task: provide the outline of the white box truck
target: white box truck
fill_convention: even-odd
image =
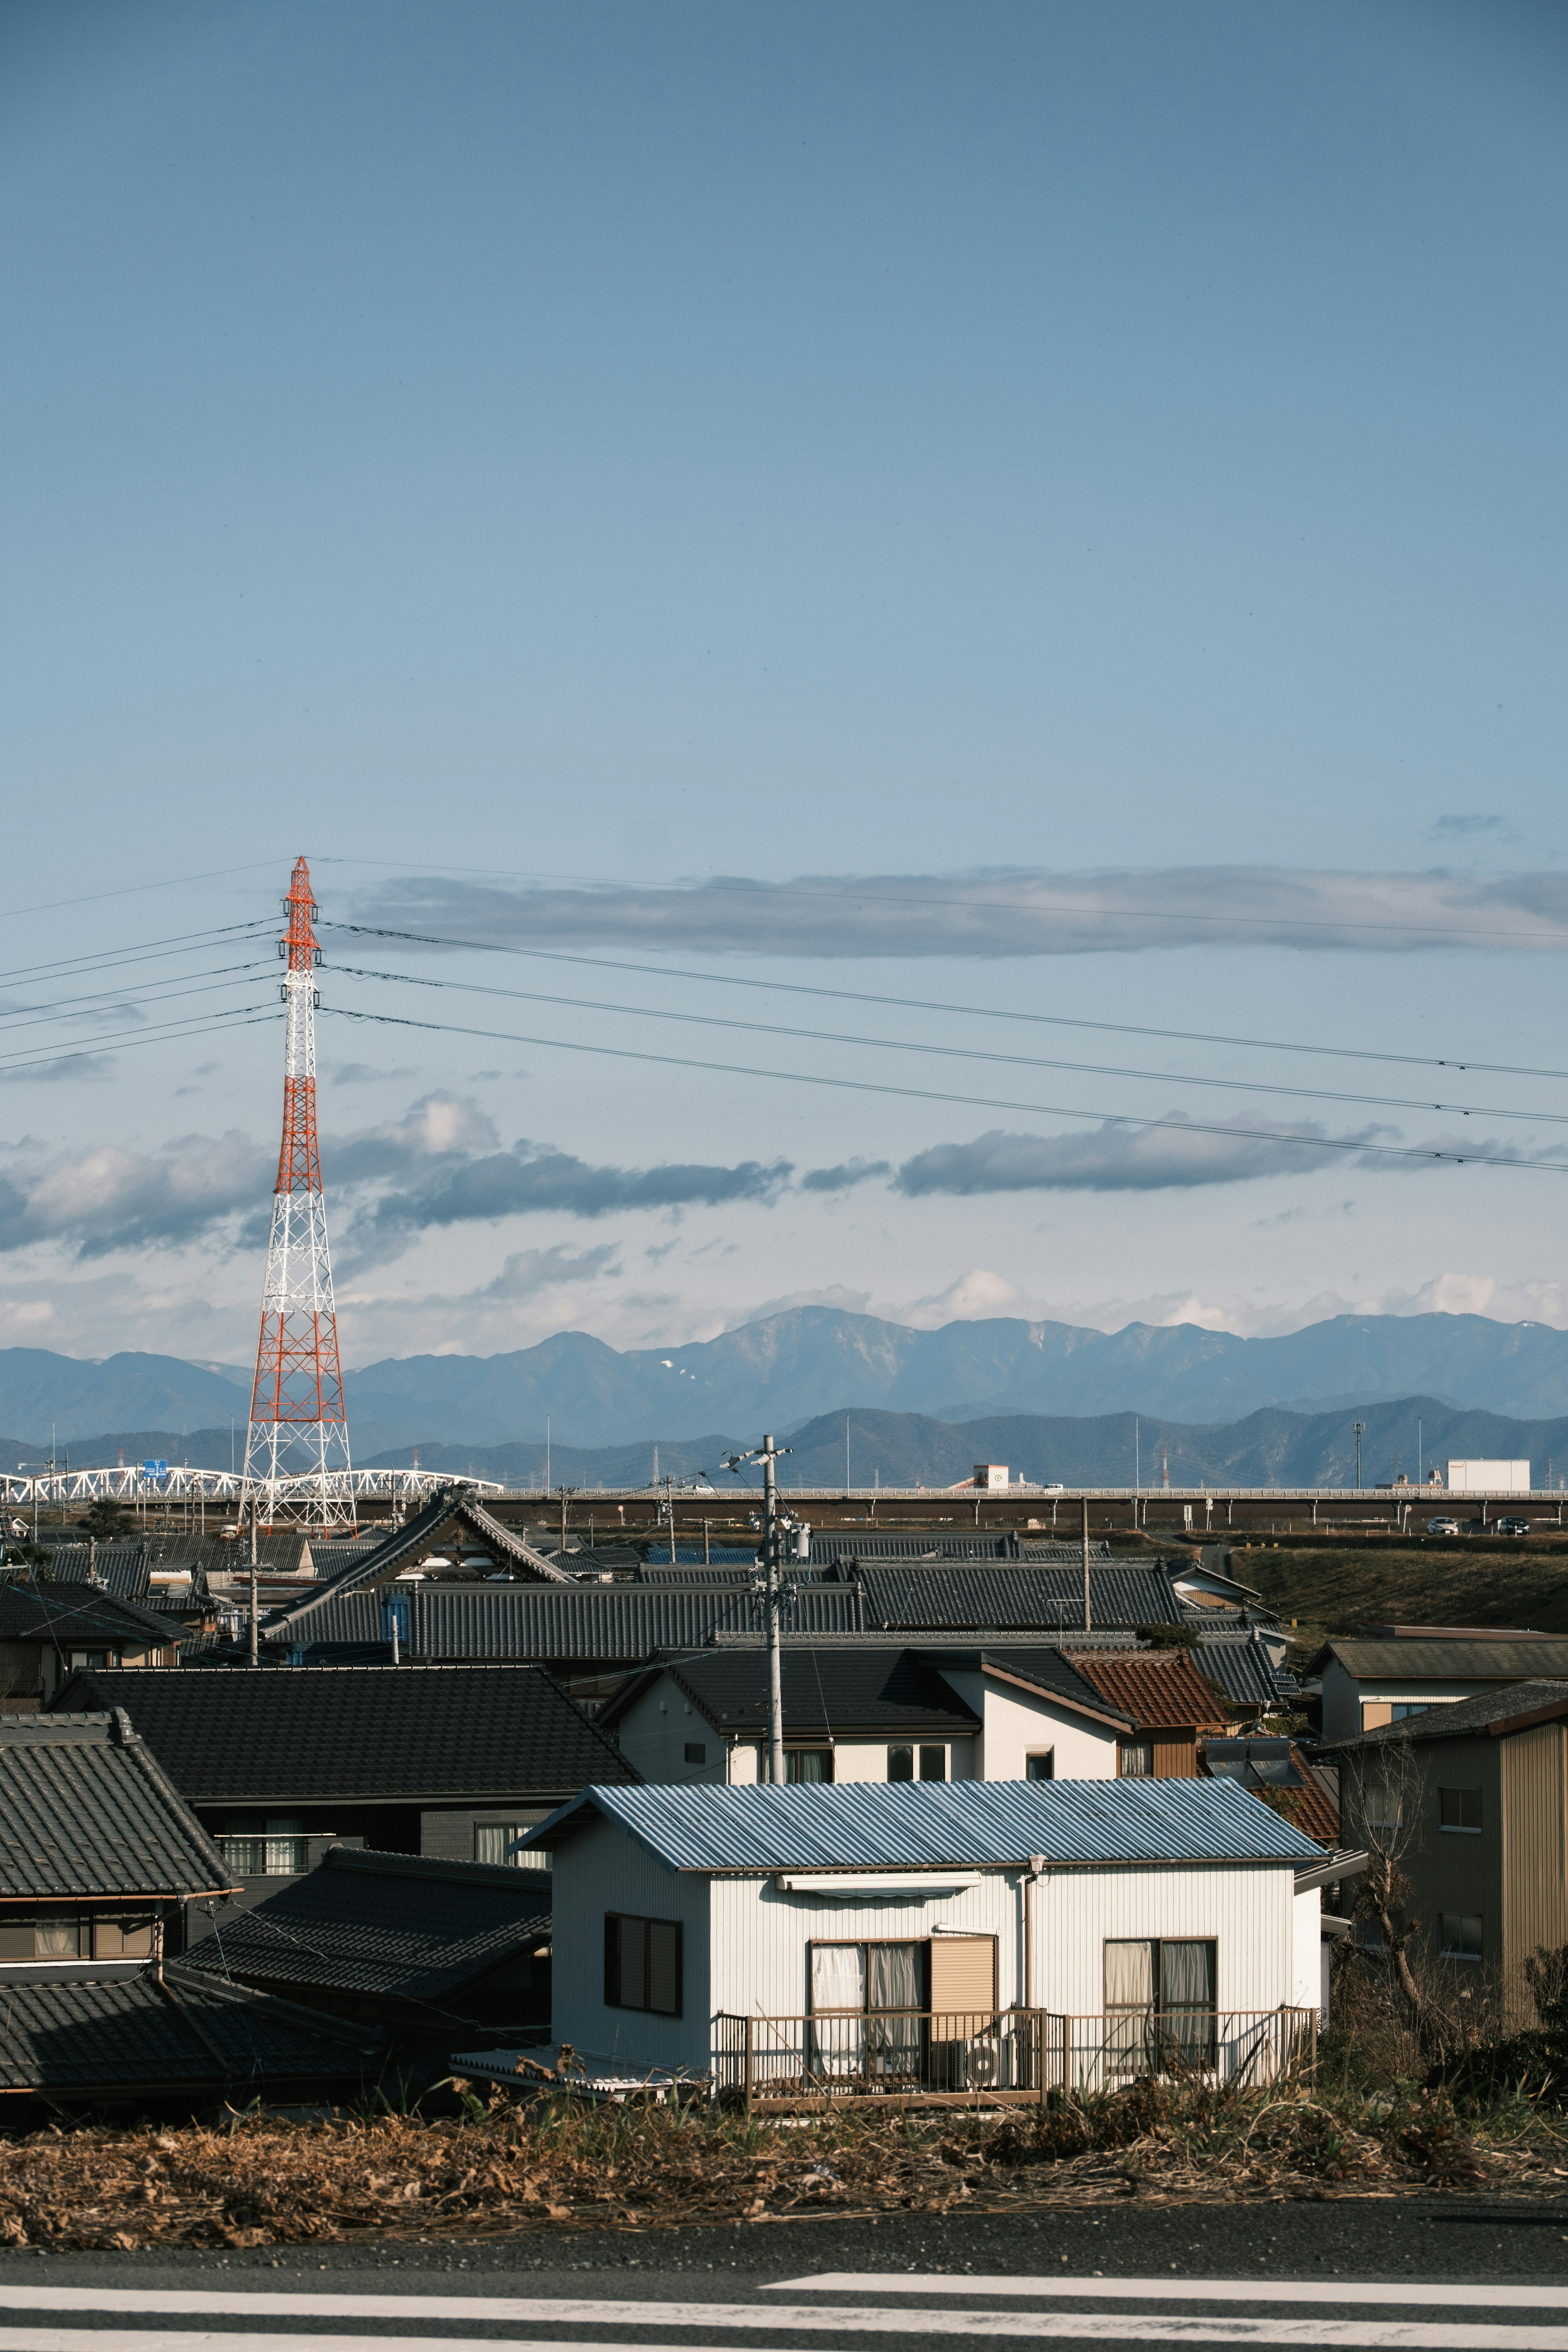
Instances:
[[[1531,1489],[1531,1463],[1527,1460],[1487,1459],[1451,1460],[1447,1464],[1446,1481],[1448,1493],[1457,1495],[1527,1494]]]

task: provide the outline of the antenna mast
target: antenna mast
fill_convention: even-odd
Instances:
[[[325,1527],[354,1518],[347,1475],[351,1466],[315,1117],[314,975],[321,955],[311,927],[317,914],[307,862],[298,859],[285,906],[289,927],[279,948],[288,965],[279,991],[287,1011],[283,1120],[245,1467],[254,1515],[265,1496],[267,1518]]]

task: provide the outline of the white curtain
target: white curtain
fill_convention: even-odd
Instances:
[[[1134,2007],[1151,2008],[1154,1998],[1154,1947],[1149,1939],[1106,1941],[1104,1948],[1105,2004],[1107,2011]]]
[[[911,1943],[876,1943],[868,1948],[868,2008],[871,2011],[919,2011],[921,2001],[920,1948]],[[880,2074],[912,2074],[918,2072],[921,2033],[919,2016],[871,2016],[867,2031],[869,2070]]]
[[[858,2074],[863,2072],[866,2000],[868,1974],[866,1947],[857,1944],[813,1944],[811,1951],[814,2069],[819,2074]]]

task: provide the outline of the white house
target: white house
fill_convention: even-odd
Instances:
[[[818,1639],[784,1644],[782,1669],[787,1777],[792,1782],[1102,1779],[1117,1775],[1119,1745],[1135,1727],[1058,1649],[1043,1647],[922,1648]],[[761,1644],[723,1648],[636,1673],[596,1717],[645,1781],[745,1785],[766,1778],[768,1662]]]
[[[1232,1781],[1184,1780],[772,1787],[658,1786],[586,1789],[531,1834],[554,1857],[552,2033],[599,2070],[684,2072],[728,2089],[787,2098],[826,2087],[931,2090],[1037,2093],[1044,2081],[1125,2076],[1155,2034],[1191,2063],[1224,2074],[1274,2072],[1320,2004],[1320,1886],[1344,1866]]]

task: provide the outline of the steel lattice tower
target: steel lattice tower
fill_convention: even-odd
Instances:
[[[289,965],[280,988],[287,1018],[283,1120],[245,1467],[255,1510],[267,1520],[324,1526],[353,1520],[349,1450],[315,1114],[314,974],[321,954],[311,926],[316,914],[307,862],[299,858],[285,904],[289,929],[279,946]]]

